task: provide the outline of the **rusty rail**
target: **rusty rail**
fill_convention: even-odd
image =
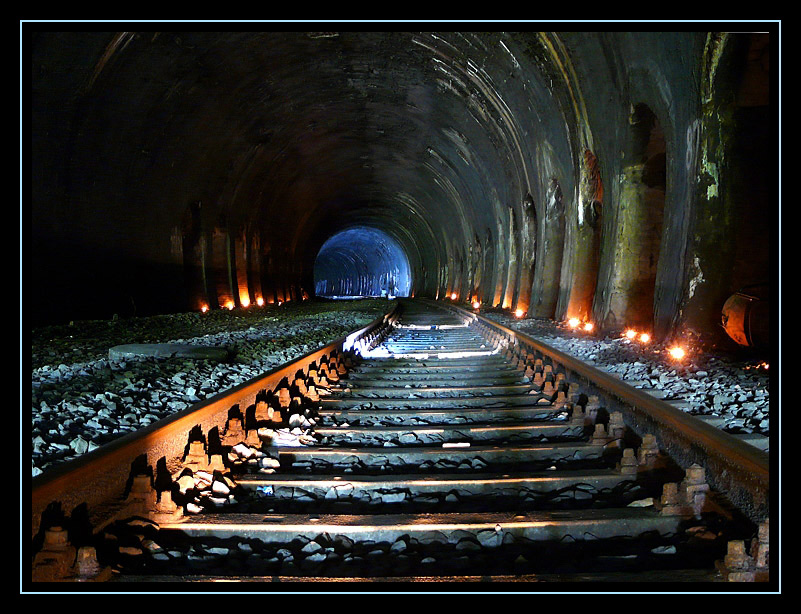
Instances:
[[[103,518],[99,509],[114,499],[122,496],[134,465],[143,462],[153,465],[158,458],[172,459],[183,455],[189,431],[198,426],[206,433],[213,428],[224,426],[230,408],[238,404],[243,408],[254,403],[259,392],[276,387],[285,378],[293,377],[298,370],[307,371],[310,364],[319,360],[333,351],[342,351],[369,340],[394,319],[399,305],[396,301],[389,311],[368,325],[303,356],[297,360],[260,375],[135,432],[128,434],[78,458],[61,464],[32,479],[32,536],[39,531],[42,514],[50,504],[58,503],[67,514],[82,504],[87,506],[93,525],[102,524]]]

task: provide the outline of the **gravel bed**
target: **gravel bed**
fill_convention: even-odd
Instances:
[[[668,353],[666,344],[652,342],[645,344],[626,338],[621,330],[603,337],[571,329],[564,323],[532,318],[520,319],[499,311],[486,311],[482,315],[512,329],[518,330],[550,346],[618,377],[625,382],[694,415],[699,416],[727,431],[737,434],[756,434],[768,436],[770,432],[769,407],[769,363],[759,359],[745,359],[721,352],[715,354],[703,352],[698,348],[686,347],[687,354],[681,362],[674,361]]]
[[[218,310],[205,314],[193,313],[103,321],[72,322],[68,325],[43,327],[32,330],[32,433],[32,477],[53,465],[68,460],[161,419],[303,355],[371,322],[387,309],[387,300],[366,299],[357,301],[310,301],[250,309]],[[109,359],[109,348],[129,343],[185,343],[228,348],[231,358],[227,361],[149,357]]]

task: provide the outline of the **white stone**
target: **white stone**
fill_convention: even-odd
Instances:
[[[218,495],[222,495],[226,496],[230,493],[230,489],[225,483],[218,480],[215,480],[212,484],[212,493]]]
[[[180,493],[184,494],[189,490],[195,487],[195,482],[194,478],[190,475],[182,475],[177,481],[179,487]]]
[[[254,455],[255,451],[245,444],[240,443],[232,447],[231,451],[239,457],[241,458],[248,459]]]
[[[310,554],[318,552],[323,549],[321,545],[315,541],[310,541],[302,548],[302,552],[308,553]]]

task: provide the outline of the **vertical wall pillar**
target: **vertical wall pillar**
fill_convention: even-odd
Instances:
[[[274,303],[278,301],[277,292],[277,287],[275,265],[273,254],[269,243],[264,243],[262,247],[261,262],[261,284],[264,294],[265,302],[270,303]]]
[[[559,182],[553,177],[545,195],[544,213],[538,221],[538,239],[536,247],[536,258],[534,278],[532,285],[531,300],[528,313],[533,317],[554,318],[559,297],[559,287],[565,239],[565,217],[562,193]]]
[[[559,290],[564,292],[565,303],[559,308],[559,318],[569,318],[590,319],[594,295],[597,283],[601,238],[601,219],[603,195],[603,188],[598,161],[592,152],[585,150],[580,171],[580,178],[576,205],[571,215],[568,230],[568,255],[563,264],[561,279],[565,286]]]
[[[237,297],[240,305],[247,307],[253,302],[255,302],[255,298],[250,295],[248,284],[248,271],[249,267],[247,231],[243,228],[236,238],[234,248],[234,272],[236,283]]]
[[[186,210],[183,222],[182,247],[184,274],[188,306],[189,310],[199,310],[209,305],[206,289],[205,244],[202,228],[201,213],[201,202],[190,203]]]
[[[223,219],[212,231],[212,265],[214,276],[215,293],[218,305],[225,308],[236,303],[234,291],[232,259],[230,235]]]
[[[600,266],[599,290],[596,294],[593,309],[600,330],[607,331],[631,327],[652,332],[654,308],[655,286],[660,254],[666,191],[666,148],[664,135],[656,116],[645,104],[638,104],[633,110],[628,122],[630,134],[616,187],[616,195],[607,211],[605,247]]]
[[[502,303],[504,309],[512,308],[515,294],[517,279],[518,241],[519,240],[515,212],[513,207],[508,207],[508,250],[507,254],[508,258],[505,267],[505,272],[504,289]]]
[[[475,234],[474,245],[470,250],[470,276],[471,276],[469,293],[471,301],[477,300],[482,301],[481,289],[484,277],[483,274],[483,259],[484,249],[478,234]]]
[[[520,236],[521,247],[518,268],[518,282],[516,295],[512,309],[522,309],[524,313],[528,313],[531,297],[531,292],[536,260],[536,250],[538,239],[537,214],[533,199],[530,194],[526,194],[523,202],[522,211],[521,238]]]
[[[247,282],[251,297],[256,301],[260,299],[266,300],[262,287],[262,282],[261,270],[262,260],[260,256],[260,240],[258,235],[254,232],[247,244],[248,253],[247,258],[248,263]]]
[[[481,277],[482,283],[480,288],[481,292],[480,300],[486,304],[492,304],[494,296],[494,286],[495,272],[493,267],[494,263],[494,248],[493,241],[490,229],[487,229],[486,238],[482,255],[482,260],[481,265],[482,273]]]
[[[496,219],[497,233],[498,240],[493,263],[494,279],[493,297],[492,302],[493,307],[497,307],[501,305],[508,272],[506,264],[507,252],[506,245],[508,234],[503,219]]]

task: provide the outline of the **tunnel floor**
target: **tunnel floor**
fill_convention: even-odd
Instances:
[[[55,464],[69,460],[123,435],[183,409],[200,400],[293,359],[371,321],[387,310],[387,299],[312,301],[248,310],[221,310],[206,314],[189,313],[155,317],[82,322],[32,330],[32,476]],[[516,319],[507,311],[489,309],[482,314],[614,374],[630,384],[677,406],[766,450],[769,436],[769,376],[763,362],[723,355],[694,354],[681,366],[669,362],[661,345],[643,347],[619,336],[597,337],[568,329],[564,323],[531,319]],[[124,343],[150,343],[180,342],[230,347],[233,358],[224,363],[205,360],[144,358],[124,360],[109,359],[108,349]]]

